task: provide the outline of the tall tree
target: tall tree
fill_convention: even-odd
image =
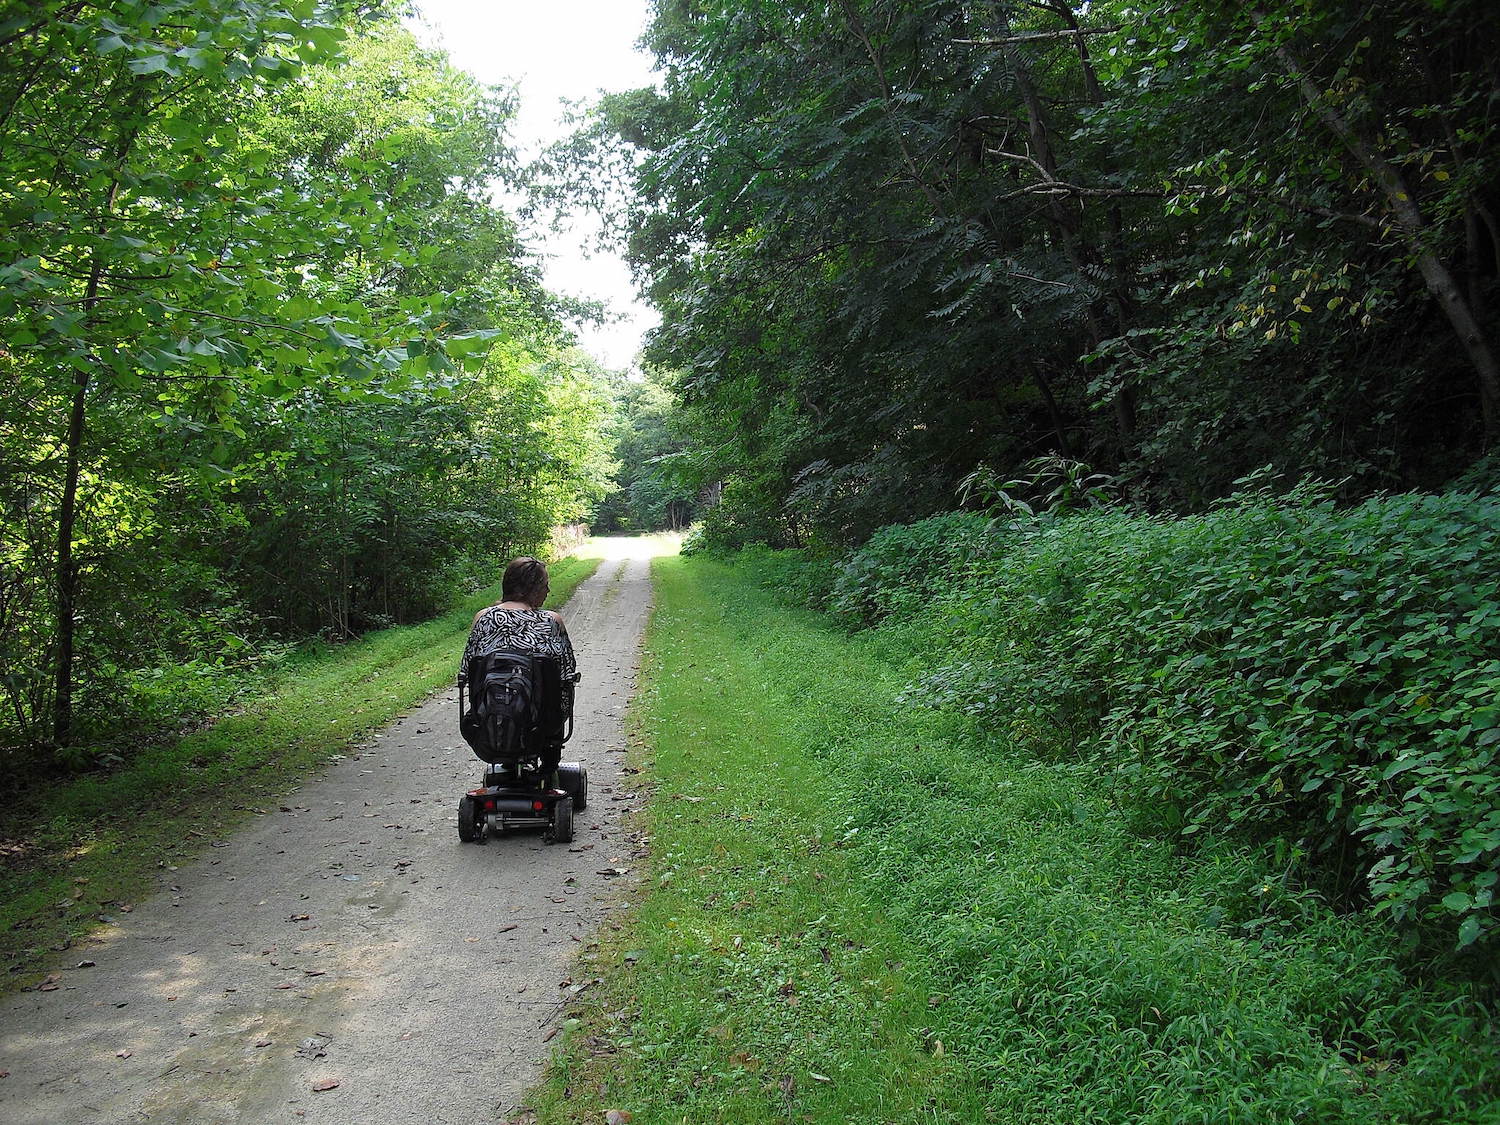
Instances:
[[[681,371],[684,405],[716,424],[707,443],[728,486],[763,523],[753,534],[857,536],[877,523],[952,504],[951,484],[981,461],[1003,472],[1051,451],[1121,474],[1145,503],[1202,505],[1258,464],[1349,477],[1351,490],[1435,482],[1464,469],[1492,438],[1496,260],[1492,55],[1500,13],[1480,0],[1404,0],[1394,8],[1294,0],[1253,6],[934,0],[801,0],[780,4],[661,0],[649,38],[662,63],[665,90],[606,98],[589,124],[595,168],[629,169],[630,156],[597,156],[611,134],[633,149],[637,198],[626,215],[633,258],[665,317],[651,354]]]
[[[597,490],[597,451],[585,440],[560,450],[552,430],[573,432],[589,374],[569,353],[558,300],[543,292],[510,220],[489,203],[490,179],[510,170],[501,134],[512,103],[454,70],[367,3],[244,0],[117,0],[6,7],[0,25],[7,61],[0,85],[0,367],[9,378],[0,406],[0,502],[0,681],[15,719],[1,735],[62,746],[79,737],[75,698],[80,677],[96,685],[173,655],[211,659],[214,643],[243,645],[246,629],[337,634],[430,609],[455,571],[498,541],[461,517],[468,509],[510,511],[512,542],[530,548]],[[513,455],[548,459],[548,484],[533,496],[511,497],[491,472],[479,494],[458,491],[489,447],[474,438],[500,415],[515,415]],[[266,592],[288,577],[307,603],[294,609]]]

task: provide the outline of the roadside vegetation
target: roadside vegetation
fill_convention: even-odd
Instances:
[[[690,439],[675,480],[723,497],[707,521],[724,542],[849,548],[876,530],[951,509],[958,484],[980,467],[1008,480],[1039,455],[1088,463],[1150,511],[1200,512],[1265,465],[1289,480],[1335,480],[1345,502],[1385,491],[1439,491],[1480,462],[1500,438],[1500,208],[1497,188],[1500,8],[1490,0],[1262,0],[1241,4],[1188,4],[1157,0],[786,0],[773,4],[656,0],[643,42],[657,57],[659,85],[600,98],[574,137],[554,148],[550,184],[582,205],[598,205],[604,183],[627,186],[615,217],[623,245],[663,323],[645,349],[678,395],[677,430]]]
[[[0,797],[90,770],[128,767],[135,749],[196,724],[222,704],[228,685],[311,638],[334,642],[435,616],[458,590],[486,582],[493,559],[545,549],[554,526],[579,522],[608,490],[611,378],[576,348],[570,327],[592,311],[546,291],[516,221],[493,202],[495,184],[522,185],[505,133],[516,106],[513,92],[484,86],[420,43],[399,19],[406,5],[330,0],[108,0],[39,0],[0,12],[0,387]]]
[[[591,1121],[615,1107],[640,1124],[688,1121],[1489,1122],[1500,1120],[1500,1043],[1482,937],[1465,929],[1480,895],[1444,901],[1494,861],[1449,856],[1442,886],[1412,897],[1346,879],[1371,854],[1354,843],[1333,863],[1326,843],[1341,834],[1400,857],[1380,870],[1393,883],[1423,849],[1435,862],[1453,833],[1420,794],[1393,809],[1409,826],[1398,844],[1361,837],[1359,811],[1392,761],[1474,753],[1476,724],[1459,714],[1474,671],[1423,682],[1428,704],[1401,694],[1400,672],[1331,680],[1372,698],[1361,739],[1314,744],[1323,661],[1350,660],[1299,637],[1316,617],[1306,599],[1359,620],[1365,647],[1393,625],[1398,650],[1425,611],[1482,617],[1493,593],[1464,600],[1465,541],[1494,534],[1433,502],[1405,499],[1342,516],[1320,499],[1250,499],[1195,524],[1090,514],[1008,528],[972,515],[896,530],[844,562],[762,550],[661,561],[645,686],[636,710],[638,764],[652,775],[649,870],[635,914],[594,953],[594,976],[538,1104],[542,1122]],[[1375,539],[1340,578],[1298,593],[1299,537],[1327,544]],[[1403,604],[1413,573],[1374,575],[1401,554],[1448,557],[1419,606]],[[1311,687],[1246,695],[1233,685],[1267,675],[1294,648],[1310,666],[1279,672]],[[1212,584],[1187,564],[1228,542],[1245,553]],[[1166,660],[1159,646],[1217,621],[1225,636]],[[1112,731],[1130,712],[1150,748],[1122,756]],[[1209,731],[1240,704],[1239,751]],[[1359,767],[1327,757],[1368,745]],[[796,604],[811,594],[845,623]],[[1129,604],[1144,583],[1177,588]],[[1181,618],[1196,594],[1202,621]]]
[[[153,889],[162,867],[183,861],[247,817],[257,815],[332,759],[355,750],[360,740],[453,679],[474,612],[499,597],[498,584],[469,596],[449,612],[421,625],[380,630],[343,645],[308,644],[238,687],[235,709],[185,736],[141,748],[119,767],[55,781],[20,794],[0,811],[0,839],[6,851],[0,877],[0,956],[6,969],[0,991],[31,983],[34,971],[73,941]],[[559,607],[599,564],[586,550],[552,564],[549,606]]]

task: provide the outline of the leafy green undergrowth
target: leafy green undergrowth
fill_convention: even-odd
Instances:
[[[762,585],[775,559],[746,559],[736,566],[698,557],[661,561],[646,683],[636,713],[657,786],[646,815],[653,852],[642,898],[621,931],[608,933],[591,968],[604,982],[589,991],[537,1103],[542,1122],[597,1121],[609,1107],[631,1111],[637,1125],[672,1122],[1491,1122],[1500,1121],[1500,1037],[1477,987],[1412,973],[1389,921],[1340,914],[1287,878],[1275,855],[1214,843],[1186,856],[1139,828],[1094,767],[1071,761],[1037,762],[967,716],[900,703],[901,689],[942,656],[943,622],[931,616],[846,637],[812,613],[786,606]]]
[[[0,822],[5,865],[0,875],[0,951],[8,971],[0,990],[15,987],[54,952],[97,924],[98,918],[148,892],[158,866],[190,856],[209,839],[316,770],[372,729],[382,725],[452,679],[474,612],[496,599],[496,587],[476,593],[446,615],[418,626],[382,630],[345,645],[304,650],[288,663],[268,690],[238,711],[171,743],[144,750],[122,768],[53,783],[28,793],[6,809]],[[552,564],[550,605],[561,605],[598,565],[599,559],[571,557]]]
[[[825,597],[838,618],[857,625],[920,615],[944,618],[948,634],[910,693],[914,702],[962,711],[1043,759],[1088,759],[1166,837],[1233,832],[1242,841],[1275,843],[1301,878],[1331,890],[1349,907],[1369,906],[1403,923],[1403,939],[1433,950],[1467,947],[1481,973],[1500,945],[1500,494],[1391,495],[1342,509],[1308,488],[1281,499],[1248,493],[1200,517],[1154,517],[1118,509],[993,523],[971,512],[885,529],[839,567]]]

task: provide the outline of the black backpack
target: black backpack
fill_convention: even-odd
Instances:
[[[494,653],[472,659],[469,666],[467,705],[460,716],[460,733],[479,757],[491,764],[539,755],[544,741],[561,741],[552,729],[556,724],[558,678],[557,661],[550,657],[512,653]]]

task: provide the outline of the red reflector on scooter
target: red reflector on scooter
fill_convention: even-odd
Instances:
[[[533,805],[533,809],[536,811],[543,811],[546,803],[541,800],[534,800]]]
[[[484,807],[485,811],[494,811],[496,808],[496,802],[492,797],[484,802]]]

